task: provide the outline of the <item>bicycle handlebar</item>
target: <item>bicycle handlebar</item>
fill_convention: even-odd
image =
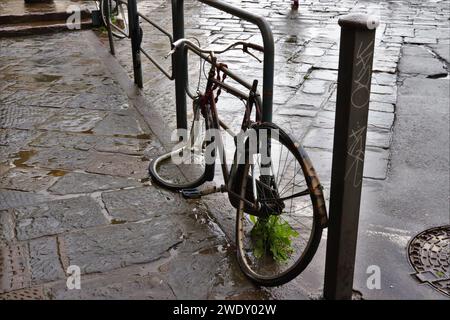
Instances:
[[[225,52],[236,48],[237,46],[242,45],[242,51],[252,56],[260,62],[262,61],[250,52],[247,50],[250,48],[256,50],[260,52],[264,52],[264,48],[258,44],[242,41],[238,41],[231,44],[227,47],[221,50],[202,49],[198,46],[188,39],[183,38],[176,41],[172,44],[173,48],[166,56],[166,58],[173,54],[183,43],[192,49],[200,53],[217,54],[221,54]]]

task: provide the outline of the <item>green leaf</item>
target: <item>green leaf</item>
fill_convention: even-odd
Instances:
[[[254,244],[253,252],[256,258],[262,257],[267,251],[270,252],[274,260],[278,262],[283,262],[289,259],[289,258],[294,251],[291,245],[292,239],[299,236],[299,233],[290,226],[288,222],[282,220],[277,216],[273,215],[266,219],[257,218],[251,215],[249,220],[255,221],[251,234]]]

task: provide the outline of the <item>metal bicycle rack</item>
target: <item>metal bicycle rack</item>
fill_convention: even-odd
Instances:
[[[112,32],[113,27],[127,37],[131,39],[134,76],[134,82],[139,88],[143,88],[142,77],[142,70],[140,54],[142,52],[146,58],[150,60],[168,79],[175,81],[176,108],[177,128],[187,128],[186,102],[186,95],[192,96],[186,91],[188,80],[188,66],[187,49],[183,47],[172,55],[172,72],[168,72],[158,63],[156,59],[143,49],[141,45],[143,34],[139,24],[140,18],[150,24],[163,34],[168,37],[171,47],[173,42],[185,37],[184,14],[184,0],[172,0],[172,15],[173,35],[171,34],[151,19],[138,12],[136,0],[116,0],[116,2],[128,6],[129,34],[126,34],[114,26],[108,18],[107,26],[111,53],[115,54]],[[254,24],[259,27],[263,40],[264,53],[263,68],[262,111],[262,120],[269,122],[272,120],[273,89],[274,77],[274,42],[272,32],[268,23],[264,18],[239,8],[218,0],[197,0],[200,2]],[[235,80],[246,88],[251,89],[252,84],[247,82],[231,71],[224,69],[223,71],[231,78]],[[211,63],[207,55],[200,55],[201,58]],[[109,17],[109,5],[106,13]]]

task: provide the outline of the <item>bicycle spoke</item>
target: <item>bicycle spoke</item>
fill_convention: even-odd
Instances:
[[[286,185],[282,190],[280,193],[280,197],[286,193],[291,191],[291,189],[295,189],[295,187],[299,187],[298,188],[302,187],[306,187],[306,183],[305,185],[299,184],[291,184],[293,185],[286,184]],[[300,182],[307,182],[303,180],[303,181]]]
[[[296,172],[293,177],[289,180],[288,181],[285,186],[280,192],[280,194],[283,194],[283,192],[287,192],[287,190],[286,189],[291,181],[294,180],[297,174],[298,173],[299,173],[301,169],[298,169],[300,170]],[[290,190],[290,188],[287,189]],[[303,181],[305,181],[304,179]]]

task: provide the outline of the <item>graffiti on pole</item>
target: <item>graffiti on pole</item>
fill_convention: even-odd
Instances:
[[[350,141],[347,153],[351,158],[351,163],[345,176],[345,179],[352,178],[354,188],[359,187],[362,181],[362,170],[360,170],[360,166],[362,166],[364,161],[364,153],[365,155],[363,137],[365,136],[366,126],[359,127],[359,122],[356,128],[350,130],[352,131],[349,137],[349,141]]]
[[[357,52],[356,61],[357,74],[354,83],[355,86],[351,96],[351,105],[354,107],[359,109],[367,106],[370,89],[369,85],[371,80],[371,63],[373,52],[371,49],[373,45],[373,40],[364,47],[363,46],[364,42],[361,42]]]

